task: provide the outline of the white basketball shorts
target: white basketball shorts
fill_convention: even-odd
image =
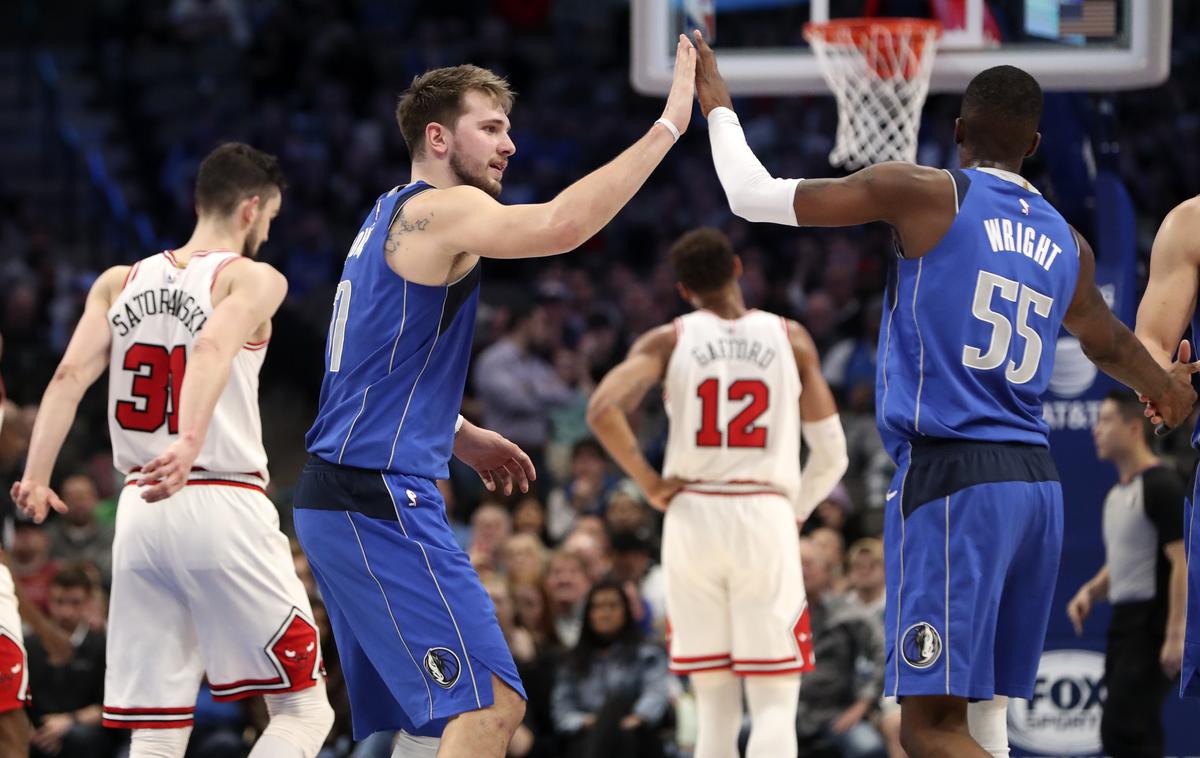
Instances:
[[[278,513],[259,487],[233,482],[189,485],[165,501],[150,504],[141,499],[141,486],[127,485],[119,498],[113,556],[103,723],[111,728],[178,728],[191,726],[201,678],[206,677],[215,700],[234,700],[255,695],[291,692],[315,685],[322,674],[320,644],[307,595],[294,570],[288,540],[279,529]]]
[[[662,553],[665,573],[671,671],[679,674],[728,669],[740,676],[790,674],[813,669],[811,633],[800,564],[798,528],[792,507],[784,497],[774,494],[703,494],[684,490],[671,501],[665,516]]]

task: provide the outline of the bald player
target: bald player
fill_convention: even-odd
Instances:
[[[1172,426],[1187,418],[1195,399],[1188,366],[1181,362],[1166,372],[1106,306],[1095,282],[1092,248],[1018,171],[1040,144],[1041,88],[1026,72],[1008,65],[982,71],[967,86],[954,132],[962,170],[944,170],[898,162],[878,164],[841,179],[781,179],[772,177],[748,146],[712,51],[698,34],[697,93],[709,126],[714,163],[733,212],[748,220],[798,226],[845,226],[884,220],[894,228],[897,249],[888,279],[877,361],[876,402],[878,428],[898,470],[887,495],[885,532],[887,665],[885,693],[902,698],[902,743],[912,758],[1007,756],[1006,696],[1031,697],[1055,586],[1062,538],[1062,495],[1041,410],[1060,328],[1068,328],[1097,367],[1148,397],[1164,421]]]

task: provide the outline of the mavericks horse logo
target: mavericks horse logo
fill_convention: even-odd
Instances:
[[[905,662],[911,667],[918,669],[926,669],[933,665],[940,657],[942,650],[942,641],[938,632],[933,626],[925,622],[920,622],[911,626],[905,631],[901,643],[901,651]]]
[[[436,647],[428,650],[424,656],[423,663],[427,672],[437,685],[446,689],[451,688],[459,679],[461,667],[459,659],[455,652],[445,647]]]

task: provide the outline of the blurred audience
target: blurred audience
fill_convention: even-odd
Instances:
[[[600,758],[605,755],[625,758],[660,758],[665,754],[661,728],[670,706],[666,656],[661,647],[643,642],[641,631],[632,617],[628,599],[619,583],[605,579],[593,586],[586,598],[582,634],[559,671],[552,698],[552,713],[557,730],[566,742],[565,758]]]
[[[50,554],[53,559],[64,562],[86,561],[98,569],[103,587],[110,587],[111,581],[112,546],[114,536],[114,527],[96,520],[96,512],[100,499],[96,485],[91,476],[84,472],[67,477],[62,483],[60,495],[68,510],[56,518],[47,526]]]

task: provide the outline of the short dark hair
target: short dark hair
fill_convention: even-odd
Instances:
[[[1126,389],[1113,389],[1105,395],[1104,400],[1113,402],[1122,420],[1126,422],[1137,421],[1141,422],[1143,431],[1143,437],[1148,444],[1153,442],[1152,428],[1144,415],[1145,404],[1141,402],[1135,393]]]
[[[63,589],[82,589],[90,593],[94,588],[92,578],[84,567],[80,565],[70,565],[59,570],[51,580],[51,586]]]
[[[603,460],[607,458],[604,449],[596,439],[590,437],[586,437],[579,440],[573,445],[571,453],[571,461],[583,454],[591,454]]]
[[[242,200],[264,193],[273,188],[282,193],[287,185],[276,157],[245,144],[232,142],[223,144],[212,151],[200,164],[195,186],[195,204],[197,212],[202,215],[213,214],[230,215]]]
[[[467,64],[430,70],[414,78],[408,89],[402,94],[396,109],[397,122],[411,157],[415,160],[423,155],[425,144],[425,128],[430,123],[439,123],[451,128],[464,111],[463,96],[469,91],[480,91],[494,98],[504,112],[508,113],[511,109],[515,95],[504,78],[485,68]]]
[[[714,228],[704,227],[687,232],[674,242],[669,251],[670,260],[678,281],[695,294],[705,294],[717,291],[728,284],[734,277],[735,268],[732,244],[724,233]]]
[[[967,138],[979,152],[1000,157],[1023,155],[1037,131],[1043,109],[1043,92],[1036,79],[1022,69],[1009,65],[1001,65],[984,70],[972,79],[964,92],[960,115],[967,128]]]

